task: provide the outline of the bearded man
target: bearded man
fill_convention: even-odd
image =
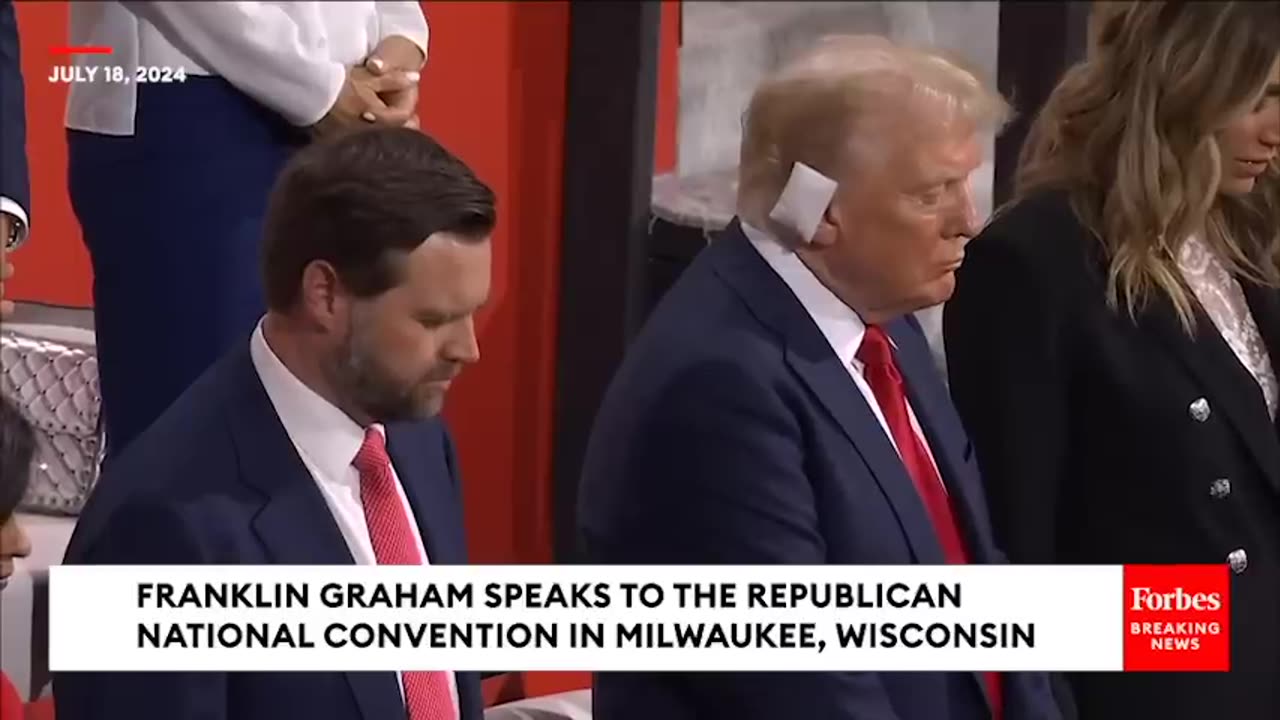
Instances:
[[[472,317],[489,296],[494,194],[464,164],[422,132],[400,128],[357,131],[303,149],[287,165],[270,198],[262,256],[268,310],[251,335],[213,366],[107,468],[78,522],[65,562],[83,564],[458,564],[466,561],[457,463],[448,434],[438,415],[451,380],[479,356]],[[64,674],[54,677],[60,719],[159,718],[352,720],[395,717],[413,720],[481,720],[482,704],[479,673],[403,672]]]

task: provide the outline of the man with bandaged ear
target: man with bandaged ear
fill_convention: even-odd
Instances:
[[[968,241],[979,229],[968,180],[981,161],[981,134],[997,129],[1010,113],[1005,101],[957,62],[871,37],[831,37],[763,81],[746,110],[739,171],[738,217],[683,274],[653,313],[615,377],[598,414],[585,461],[578,518],[585,559],[601,564],[955,564],[1004,562],[994,544],[974,456],[912,312],[947,300]],[[595,679],[595,717],[602,719],[689,718],[868,720],[1047,720],[1059,718],[1046,675],[983,672],[603,674]]]

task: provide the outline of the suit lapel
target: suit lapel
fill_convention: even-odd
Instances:
[[[820,354],[815,357],[803,348],[788,347],[787,358],[789,364],[839,426],[867,465],[892,507],[917,562],[924,564],[943,564],[945,560],[923,504],[900,458],[865,399],[842,364],[827,346],[823,346],[826,357]]]
[[[1240,437],[1255,462],[1275,490],[1280,491],[1280,446],[1275,425],[1270,419],[1260,387],[1218,332],[1211,319],[1201,311],[1197,313],[1195,335],[1191,336],[1184,331],[1170,302],[1160,299],[1153,301],[1139,317],[1139,324],[1168,347],[1202,386],[1211,414],[1221,414]],[[1276,334],[1273,317],[1268,316],[1265,323],[1263,318],[1255,317],[1260,329],[1267,324],[1264,336],[1270,348]],[[1252,296],[1264,313],[1272,314],[1271,301],[1261,299],[1255,291],[1248,291],[1246,297]],[[1188,422],[1194,421],[1188,409]],[[1189,404],[1197,398],[1188,398]]]
[[[277,564],[294,565],[319,564],[350,564],[354,561],[338,526],[311,474],[298,456],[261,383],[246,348],[237,370],[241,380],[237,384],[239,395],[229,406],[229,427],[237,450],[242,481],[264,495],[264,504],[252,521],[252,525],[272,561]]]
[[[904,379],[909,402],[924,434],[948,493],[957,500],[955,506],[970,554],[974,562],[982,563],[991,561],[984,537],[978,530],[986,515],[982,507],[984,499],[971,474],[964,472],[962,459],[964,448],[956,445],[957,434],[940,432],[943,419],[937,415],[951,403],[925,348],[918,347],[918,342],[903,331],[904,323],[900,321],[891,324],[890,333],[897,347],[895,357]]]
[[[1258,328],[1274,371],[1280,372],[1280,292],[1274,289],[1261,287],[1241,279],[1241,285],[1252,315]],[[1280,437],[1280,426],[1277,426],[1277,436]]]
[[[254,368],[245,342],[241,357],[235,358],[239,395],[229,405],[229,427],[236,446],[243,481],[263,494],[266,501],[252,521],[252,526],[271,560],[280,565],[333,565],[354,563],[346,542],[313,478],[297,454],[266,393]],[[345,672],[346,677],[364,720],[404,716],[405,711],[395,672]]]
[[[888,329],[896,345],[895,358],[903,378],[909,402],[924,435],[949,495],[957,500],[952,506],[959,515],[959,521],[971,559],[976,563],[988,563],[992,559],[987,551],[988,546],[978,528],[986,516],[980,507],[983,501],[979,488],[972,482],[973,478],[962,470],[963,448],[954,445],[956,435],[939,433],[941,418],[937,417],[935,411],[945,408],[950,401],[925,348],[919,347],[916,338],[908,336],[904,329],[905,323],[897,320]],[[991,709],[991,699],[985,673],[972,673],[983,698]]]
[[[436,455],[429,448],[423,447],[423,440],[429,438],[420,426],[388,426],[388,451],[414,514],[430,563],[438,565],[464,564],[466,560],[463,529],[460,519],[460,503],[454,489],[454,481],[443,455],[443,439],[441,439],[440,462],[429,462]],[[480,675],[474,672],[454,672],[462,720],[481,720],[473,716],[469,709],[484,706]]]
[[[388,451],[412,509],[431,564],[458,564],[465,561],[460,552],[456,538],[462,533],[457,519],[458,503],[451,493],[451,479],[443,462],[428,464],[429,453],[423,446],[424,430],[408,426],[390,426],[388,430]]]
[[[784,338],[787,363],[840,428],[867,466],[890,504],[916,561],[922,564],[943,564],[945,560],[925,508],[898,455],[860,391],[808,313],[786,285],[752,246],[736,219],[709,248],[718,273],[734,286],[756,315]]]

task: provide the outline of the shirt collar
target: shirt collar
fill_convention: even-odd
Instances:
[[[255,367],[285,429],[299,451],[307,456],[325,478],[335,480],[343,478],[364,441],[365,430],[338,408],[306,385],[285,366],[266,341],[260,321],[251,339],[251,356]]]
[[[786,284],[805,309],[842,363],[861,366],[855,357],[866,331],[866,325],[859,315],[841,300],[817,278],[798,256],[767,232],[741,221],[741,228],[754,248]]]

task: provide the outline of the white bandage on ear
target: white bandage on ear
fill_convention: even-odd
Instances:
[[[817,229],[835,194],[838,183],[803,163],[795,162],[790,176],[777,202],[768,216],[771,220],[796,233],[805,244],[812,242]]]

